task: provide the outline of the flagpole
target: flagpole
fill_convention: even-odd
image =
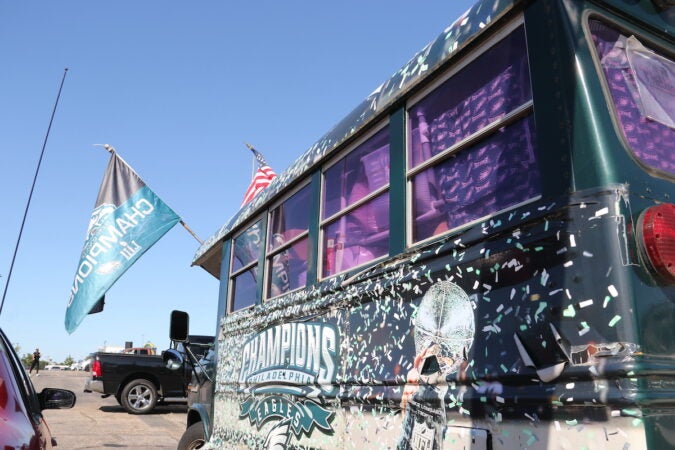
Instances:
[[[181,219],[179,223],[197,240],[202,246],[203,242],[188,225]]]
[[[251,179],[253,180],[255,176],[256,170],[256,161],[255,154],[253,154],[252,166],[252,170]],[[250,150],[253,152],[255,149],[252,145],[244,141],[244,145]]]
[[[203,242],[191,228],[186,224],[182,218],[181,218],[179,222],[190,235],[198,241],[201,246]],[[107,151],[112,154],[116,153],[116,151],[114,147],[108,144],[94,144],[94,146],[101,146]]]
[[[45,151],[48,139],[59,101],[66,76],[68,68],[65,68],[60,85],[48,126],[44,139],[40,155],[34,176],[28,199],[26,205],[14,252],[10,266],[1,301],[0,302],[0,314],[1,316],[5,300],[19,246],[26,220],[30,204]]]

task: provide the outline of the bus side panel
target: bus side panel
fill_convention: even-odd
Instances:
[[[345,311],[325,309],[322,315],[301,321],[295,319],[257,328],[251,327],[232,334],[225,334],[220,347],[220,363],[216,387],[213,436],[209,443],[214,448],[289,448],[311,442],[312,447],[327,448],[341,447],[345,431],[338,398],[338,382],[341,365],[340,354],[344,353],[346,332]]]
[[[627,238],[627,188],[581,192],[570,198],[527,206],[495,217],[416,254],[404,262],[369,274],[343,287],[339,277],[317,291],[287,298],[285,306],[247,313],[245,321],[230,317],[224,321],[215,402],[214,435],[207,448],[403,448],[541,449],[564,448],[647,448],[642,414],[637,399],[643,397],[636,354],[641,350],[634,317],[632,263]]]

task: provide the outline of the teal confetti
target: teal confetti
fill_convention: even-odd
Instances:
[[[610,301],[611,301],[611,297],[610,296],[606,296],[603,303],[603,308],[606,308]]]
[[[544,302],[540,302],[539,306],[536,312],[535,311],[535,316],[539,315],[548,307],[547,302],[543,301]]]
[[[616,315],[610,320],[609,325],[611,327],[613,327],[621,320],[621,316],[620,315]]]
[[[563,312],[563,316],[566,317],[571,317],[569,318],[575,317],[576,313],[575,309],[573,305],[569,305]]]

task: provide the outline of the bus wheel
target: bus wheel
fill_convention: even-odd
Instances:
[[[205,443],[205,439],[203,425],[201,422],[196,422],[188,427],[184,434],[182,436],[178,444],[177,450],[192,450],[202,448]]]
[[[153,383],[145,379],[137,379],[128,383],[124,388],[121,395],[121,404],[130,414],[146,414],[153,410],[157,402],[158,398],[157,392]]]

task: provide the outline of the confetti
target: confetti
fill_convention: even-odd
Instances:
[[[610,296],[606,296],[603,303],[603,308],[606,308],[610,301],[611,301],[611,297]]]
[[[566,317],[575,317],[576,313],[575,309],[573,305],[569,305],[564,311],[563,309],[563,316]]]

